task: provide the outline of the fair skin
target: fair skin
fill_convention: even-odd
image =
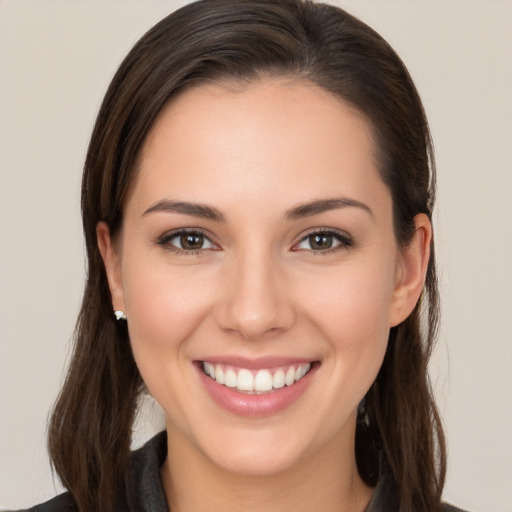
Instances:
[[[421,293],[429,255],[431,228],[425,215],[417,215],[415,239],[405,249],[398,246],[393,232],[391,196],[378,174],[374,145],[367,121],[345,103],[317,87],[297,81],[264,79],[248,86],[202,85],[185,91],[164,109],[144,144],[138,171],[125,203],[123,229],[113,241],[104,222],[98,225],[98,243],[106,266],[114,308],[125,311],[134,355],[145,384],[166,413],[169,453],[162,469],[163,485],[172,511],[363,511],[373,492],[360,479],[355,462],[354,441],[357,407],[378,373],[385,353],[389,330],[409,316]],[[224,385],[218,373],[206,376],[204,361],[216,370],[267,374],[302,366],[307,375],[295,382],[257,393]]]

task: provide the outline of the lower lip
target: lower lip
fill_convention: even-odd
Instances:
[[[203,372],[202,363],[197,366],[200,377],[207,391],[216,404],[227,411],[239,416],[256,417],[261,417],[273,415],[287,408],[297,401],[306,390],[310,383],[319,365],[313,365],[310,371],[302,378],[292,385],[261,394],[248,394],[236,391],[236,390],[220,384]]]

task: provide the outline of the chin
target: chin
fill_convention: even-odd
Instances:
[[[265,477],[287,472],[296,466],[300,459],[295,451],[295,453],[272,446],[256,443],[251,447],[235,450],[230,450],[226,449],[223,453],[216,453],[211,455],[212,462],[224,470],[231,473],[243,476],[256,476]]]
[[[245,428],[235,421],[232,428],[223,428],[222,431],[211,429],[209,434],[202,436],[198,431],[195,443],[200,452],[216,466],[230,473],[249,476],[270,476],[295,470],[301,467],[317,453],[323,452],[323,447],[330,445],[329,439],[319,433],[318,428],[307,428],[316,426],[297,422],[279,422],[276,417],[275,421],[262,420],[260,425],[252,425]]]

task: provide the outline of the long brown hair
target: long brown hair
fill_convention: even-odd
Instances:
[[[106,221],[113,236],[122,228],[124,198],[133,179],[141,147],[159,112],[177,93],[190,85],[210,81],[252,81],[264,76],[289,76],[313,83],[347,101],[365,115],[373,129],[378,151],[379,171],[393,198],[395,236],[402,246],[409,244],[414,232],[414,215],[424,213],[431,219],[435,189],[434,157],[428,125],[418,93],[402,61],[377,32],[342,10],[329,5],[299,0],[205,0],[184,6],[149,30],[129,53],[114,76],[97,117],[84,168],[82,190],[82,212],[88,262],[87,282],[77,326],[74,351],[66,381],[53,411],[49,431],[49,450],[54,468],[82,511],[113,510],[116,493],[125,491],[132,425],[143,383],[132,355],[127,327],[115,322],[106,276],[96,240],[96,223]],[[427,365],[436,336],[439,310],[433,242],[423,295],[410,317],[391,331],[383,365],[361,408],[356,433],[356,453],[360,474],[367,483],[374,484],[379,472],[379,460],[387,465],[395,483],[400,511],[432,512],[439,510],[445,471],[445,450],[443,432],[428,380]]]

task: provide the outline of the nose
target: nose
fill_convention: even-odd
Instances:
[[[217,307],[217,320],[220,327],[224,330],[237,333],[245,339],[250,340],[258,340],[289,329],[295,321],[295,310],[285,274],[278,263],[267,254],[247,252],[235,261],[231,261],[230,269],[226,273],[223,301]]]

